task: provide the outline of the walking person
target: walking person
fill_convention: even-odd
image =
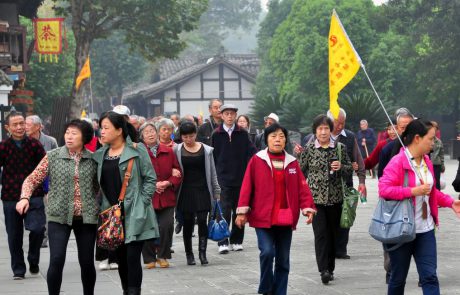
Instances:
[[[247,221],[255,228],[260,252],[260,278],[258,294],[275,294],[280,295],[287,294],[287,289],[290,266],[290,250],[293,230],[295,230],[299,217],[299,210],[307,218],[306,223],[310,224],[316,211],[310,191],[296,159],[285,151],[286,143],[288,139],[288,133],[285,128],[276,123],[265,129],[264,135],[267,148],[257,153],[249,163],[244,177],[237,209],[237,217],[235,222],[237,226],[243,227]]]
[[[97,164],[93,161],[91,152],[83,146],[91,141],[94,132],[90,123],[76,118],[66,125],[64,134],[65,146],[49,151],[35,169],[25,180],[22,186],[21,201],[17,202],[16,209],[19,214],[27,213],[31,196],[34,190],[42,184],[45,179],[49,177],[49,188],[47,209],[49,242],[50,246],[50,262],[47,275],[48,294],[53,295],[58,295],[61,289],[63,268],[66,260],[67,245],[72,231],[74,232],[77,246],[78,258],[81,270],[81,279],[83,286],[83,294],[88,295],[94,294],[94,288],[96,280],[96,273],[94,265],[94,250],[96,237],[99,208],[96,198],[99,187],[97,180]]]
[[[434,138],[434,143],[433,148],[430,154],[430,158],[432,162],[433,165],[436,187],[439,190],[441,190],[441,174],[444,173],[445,169],[444,160],[444,149],[442,141],[436,135]],[[439,130],[439,126],[437,122],[433,121],[431,121],[432,124],[435,129],[437,134]]]
[[[137,145],[132,143],[127,126],[127,122],[122,115],[110,111],[103,114],[100,119],[101,133],[101,140],[104,146],[95,152],[93,157],[98,164],[98,180],[100,184],[103,196],[101,210],[104,210],[118,203],[118,199],[129,160],[134,159],[131,175],[122,205],[123,222],[125,234],[125,244],[116,249],[116,255],[118,259],[118,270],[124,294],[136,295],[141,293],[142,275],[141,254],[144,241],[159,237],[157,220],[152,205],[152,196],[155,191],[156,176],[147,151],[144,145]]]
[[[321,278],[323,284],[327,284],[334,279],[335,262],[340,224],[340,220],[342,209],[343,197],[342,178],[345,180],[352,172],[352,166],[344,145],[337,141],[334,142],[331,138],[331,132],[334,127],[332,120],[327,115],[319,115],[314,119],[312,129],[315,135],[316,139],[311,141],[305,146],[304,150],[300,155],[300,166],[309,185],[317,209],[317,213],[313,221],[313,229],[315,240],[315,247],[316,259]],[[341,145],[341,154],[339,155],[338,145]]]
[[[408,124],[401,138],[406,148],[407,156],[402,148],[397,155],[392,158],[384,170],[383,176],[379,180],[379,194],[382,198],[392,200],[402,200],[408,198],[412,199],[415,209],[415,216],[416,238],[412,241],[404,244],[398,248],[388,252],[391,260],[391,275],[388,287],[388,295],[403,294],[412,256],[415,261],[423,294],[441,294],[437,274],[437,261],[435,227],[439,226],[438,207],[452,208],[459,218],[460,216],[460,200],[455,200],[451,197],[439,191],[436,187],[433,166],[427,154],[432,150],[436,129],[430,122],[417,119]],[[405,174],[408,179],[408,186],[404,187]],[[396,146],[402,147],[397,141]]]
[[[41,144],[37,139],[26,136],[25,123],[25,119],[22,113],[13,111],[5,118],[5,127],[11,136],[0,143],[0,168],[3,168],[1,184],[2,184],[1,199],[3,203],[3,209],[5,221],[5,226],[8,238],[8,243],[11,259],[11,265],[14,280],[21,280],[25,278],[26,266],[24,259],[23,244],[24,228],[29,231],[29,246],[27,258],[29,265],[29,270],[31,274],[39,274],[40,250],[44,235],[46,219],[43,199],[45,194],[42,187],[39,187],[33,191],[31,197],[27,200],[29,208],[26,214],[19,214],[16,210],[16,206],[21,197],[21,187],[24,180],[36,167],[46,154]]]
[[[177,210],[183,217],[183,239],[187,262],[188,265],[196,265],[192,245],[192,235],[194,228],[196,218],[198,226],[199,246],[198,244],[199,258],[202,265],[209,264],[206,256],[208,233],[207,220],[211,207],[211,200],[219,200],[221,191],[220,187],[218,183],[213,154],[213,148],[196,141],[197,133],[197,128],[195,124],[191,122],[183,122],[179,127],[179,133],[183,142],[175,147],[175,152],[181,168],[183,172],[183,180],[178,193]]]
[[[219,250],[219,254],[227,254],[229,250],[238,251],[243,251],[244,229],[235,226],[236,211],[242,182],[247,165],[250,159],[256,151],[254,146],[249,139],[247,131],[241,128],[236,124],[236,120],[238,108],[231,104],[225,104],[220,107],[223,122],[215,131],[212,135],[211,140],[214,151],[213,151],[218,180],[219,184],[222,189],[222,207],[223,215],[229,225],[231,224],[231,234],[229,239],[218,242]]]
[[[156,189],[152,199],[152,204],[155,211],[159,227],[160,238],[158,243],[152,240],[148,240],[144,244],[142,252],[143,259],[147,269],[154,268],[157,264],[162,268],[168,268],[169,264],[168,259],[171,259],[171,246],[174,228],[174,212],[176,204],[176,197],[175,193],[181,182],[180,167],[175,154],[172,149],[164,145],[159,144],[156,127],[153,123],[147,122],[139,128],[140,139],[142,143],[146,148],[157,176]],[[173,169],[178,170],[180,176],[173,176]]]
[[[221,112],[220,108],[222,105],[222,100],[218,99],[211,99],[208,106],[210,115],[209,119],[199,127],[197,134],[197,141],[201,142],[209,146],[211,145],[211,136],[215,129],[219,127],[222,122]]]

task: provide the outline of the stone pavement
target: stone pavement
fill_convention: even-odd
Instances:
[[[352,260],[338,260],[336,264],[335,280],[327,286],[321,284],[315,258],[312,227],[304,224],[304,218],[300,220],[298,229],[294,232],[291,253],[291,267],[288,294],[354,294],[386,294],[385,273],[382,266],[383,260],[381,245],[370,237],[367,232],[370,217],[377,202],[377,180],[367,178],[368,204],[359,206],[356,223],[351,231],[348,251]],[[160,269],[144,270],[142,294],[257,294],[259,274],[258,251],[254,229],[247,227],[244,247],[244,251],[222,255],[218,255],[216,243],[209,243],[208,250],[209,266],[187,266],[183,248],[181,235],[174,235],[174,252],[170,269]],[[443,208],[440,212],[441,226],[437,232],[438,246],[438,270],[442,295],[460,294],[460,222],[449,209]],[[24,281],[13,281],[10,266],[10,261],[3,216],[0,217],[0,294],[46,294],[47,290],[45,277],[49,259],[49,249],[43,249],[39,275],[33,276],[27,273]],[[82,294],[82,290],[75,241],[73,237],[69,242],[66,262],[63,277],[62,294]],[[95,294],[108,294],[113,295],[122,293],[117,271],[98,271]],[[417,276],[414,263],[412,263],[406,286],[406,294],[422,294],[421,289],[417,287]],[[458,161],[447,160],[446,178],[448,183],[446,192],[457,197],[450,184],[455,176]],[[197,239],[193,238],[194,248],[197,249]],[[27,249],[27,239],[25,238],[25,249]]]

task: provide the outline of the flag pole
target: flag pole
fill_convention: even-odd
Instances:
[[[91,109],[91,113],[94,113],[93,102],[92,86],[92,79],[91,74],[89,78],[90,93]]]

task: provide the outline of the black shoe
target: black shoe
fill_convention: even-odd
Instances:
[[[170,248],[170,252],[171,254],[175,253],[174,249],[172,248]]]
[[[330,281],[333,281],[334,280],[334,276],[333,272],[330,272]]]
[[[329,271],[325,271],[321,273],[321,279],[322,283],[326,285],[327,284],[328,284],[331,279],[331,273],[330,275]]]
[[[194,257],[192,246],[192,239],[190,238],[184,238],[183,243],[184,241],[184,247],[186,255],[187,263],[189,265],[195,265],[196,263]]]
[[[386,284],[388,285],[390,280],[391,274],[392,273],[387,272],[386,275]]]
[[[341,255],[336,255],[336,259],[345,259],[346,260],[351,258],[349,255],[345,254]]]
[[[199,259],[202,265],[204,265],[208,264],[208,261],[206,256],[207,242],[207,237],[205,236],[203,237],[199,237]]]
[[[33,274],[38,274],[40,269],[39,270],[39,266],[38,264],[36,265],[31,264],[29,268],[30,273]]]
[[[194,255],[193,253],[191,254],[186,254],[187,264],[188,265],[196,265],[195,258],[194,260]]]
[[[175,229],[175,233],[178,234],[180,233],[182,229],[182,225],[181,223],[177,223]]]
[[[130,295],[140,295],[141,293],[141,288],[133,287],[128,287],[127,294]]]

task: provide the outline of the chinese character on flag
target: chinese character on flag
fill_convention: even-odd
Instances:
[[[33,20],[34,22],[34,27],[35,49],[38,54],[40,62],[44,54],[45,63],[48,59],[48,54],[49,56],[50,62],[53,62],[53,57],[57,63],[58,59],[57,55],[62,53],[62,44],[63,34],[62,23],[65,18],[38,18]]]
[[[352,44],[337,14],[334,10],[332,15],[329,36],[329,79],[330,101],[330,110],[334,117],[334,118],[338,118],[339,113],[338,94],[354,77],[360,68],[361,64],[361,59]]]

